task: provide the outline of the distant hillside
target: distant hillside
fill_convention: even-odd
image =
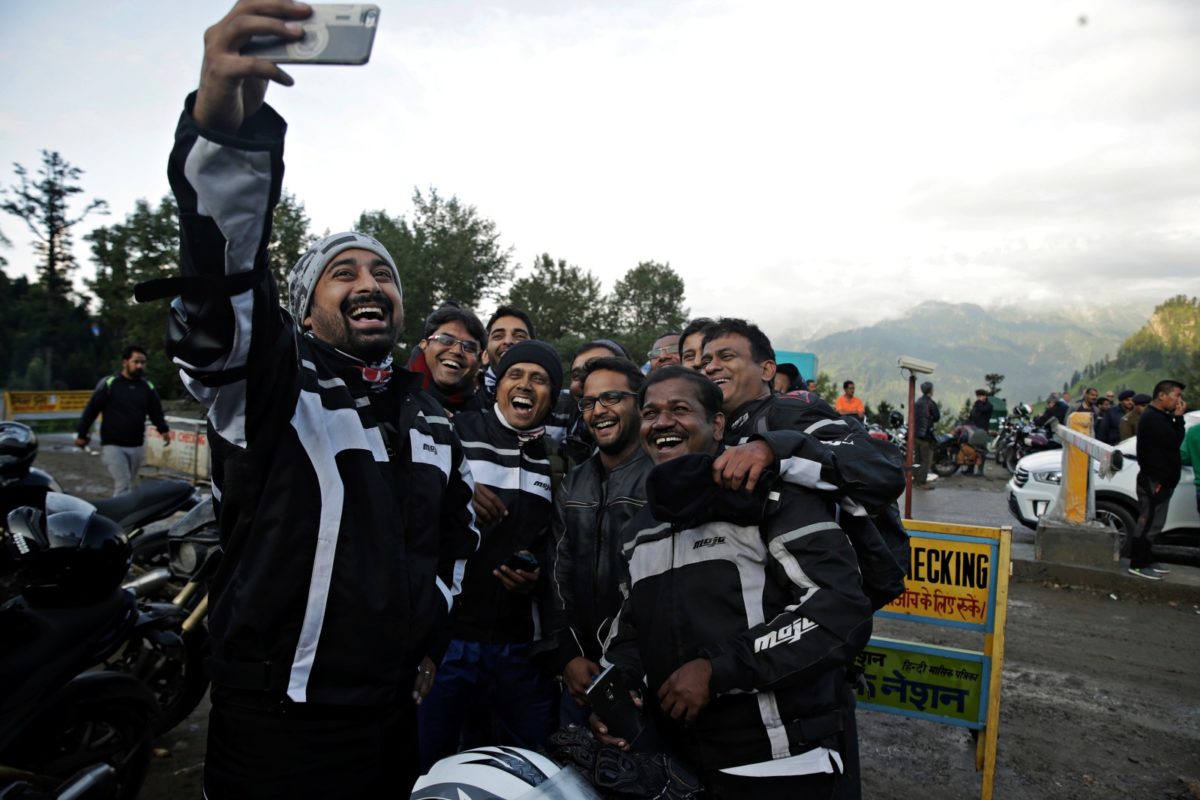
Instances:
[[[1101,392],[1128,388],[1149,394],[1157,381],[1167,378],[1175,378],[1189,384],[1189,398],[1198,398],[1200,375],[1200,299],[1178,295],[1157,306],[1147,322],[1122,342],[1115,357],[1092,362],[1074,372],[1070,379],[1073,397],[1088,386],[1096,386]]]
[[[1006,376],[999,393],[1011,403],[1031,402],[1061,388],[1080,365],[1099,361],[1117,352],[1123,341],[1147,320],[1144,312],[1139,318],[1121,310],[1076,310],[1057,314],[1033,312],[1014,307],[987,310],[977,305],[930,301],[917,306],[902,317],[805,341],[793,348],[817,353],[821,368],[839,387],[844,379],[855,379],[859,395],[873,405],[882,399],[896,405],[906,399],[907,383],[895,361],[902,353],[935,362],[935,396],[945,408],[956,412],[977,388],[984,386],[984,374],[997,372]]]

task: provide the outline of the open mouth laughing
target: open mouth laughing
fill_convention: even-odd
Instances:
[[[391,312],[391,304],[386,299],[373,297],[350,304],[344,313],[354,327],[360,329],[385,329],[390,326]]]
[[[653,452],[660,456],[675,455],[685,444],[686,438],[682,433],[676,430],[655,431],[646,438]]]

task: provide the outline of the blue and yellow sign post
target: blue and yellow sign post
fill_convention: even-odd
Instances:
[[[910,536],[910,566],[904,594],[878,612],[876,616],[982,632],[983,650],[975,651],[874,637],[857,659],[864,675],[858,691],[859,707],[954,725],[982,732],[977,741],[976,769],[983,771],[981,798],[991,800],[995,774],[1005,630],[1011,558],[1011,527],[994,528],[904,520]]]

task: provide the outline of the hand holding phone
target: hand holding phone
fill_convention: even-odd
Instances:
[[[286,39],[276,36],[255,36],[241,49],[241,53],[277,63],[362,65],[369,60],[379,19],[379,7],[367,4],[312,4],[312,16],[301,23],[303,34],[299,39]]]
[[[601,720],[611,736],[618,737],[631,745],[641,734],[643,727],[640,711],[634,701],[627,682],[611,665],[597,677],[587,692],[588,701],[597,717]]]
[[[540,564],[537,558],[528,552],[522,551],[518,551],[511,554],[503,564],[510,569],[527,572],[534,572],[538,570]]]

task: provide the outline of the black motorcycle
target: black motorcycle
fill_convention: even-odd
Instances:
[[[1061,449],[1061,444],[1052,437],[1046,429],[1037,427],[1030,423],[1021,423],[1016,429],[1001,454],[1004,464],[1010,473],[1015,473],[1019,461],[1031,453],[1054,449]]]
[[[10,779],[36,786],[55,786],[103,763],[112,767],[116,798],[135,798],[143,781],[149,761],[157,702],[144,683],[124,673],[94,669],[134,638],[146,635],[135,597],[118,587],[128,568],[129,545],[119,526],[93,512],[66,511],[48,515],[38,508],[21,507],[7,515],[4,542],[8,566],[22,592],[0,605],[0,638],[6,645],[0,653],[0,762]]]
[[[140,679],[153,691],[160,707],[154,730],[160,735],[174,728],[195,710],[210,685],[204,665],[211,650],[206,620],[208,584],[220,560],[219,537],[211,498],[206,498],[173,525],[167,533],[166,547],[172,584],[180,586],[169,602],[151,602],[143,599],[140,604],[146,635],[133,639],[107,663],[110,668],[122,670]]]

